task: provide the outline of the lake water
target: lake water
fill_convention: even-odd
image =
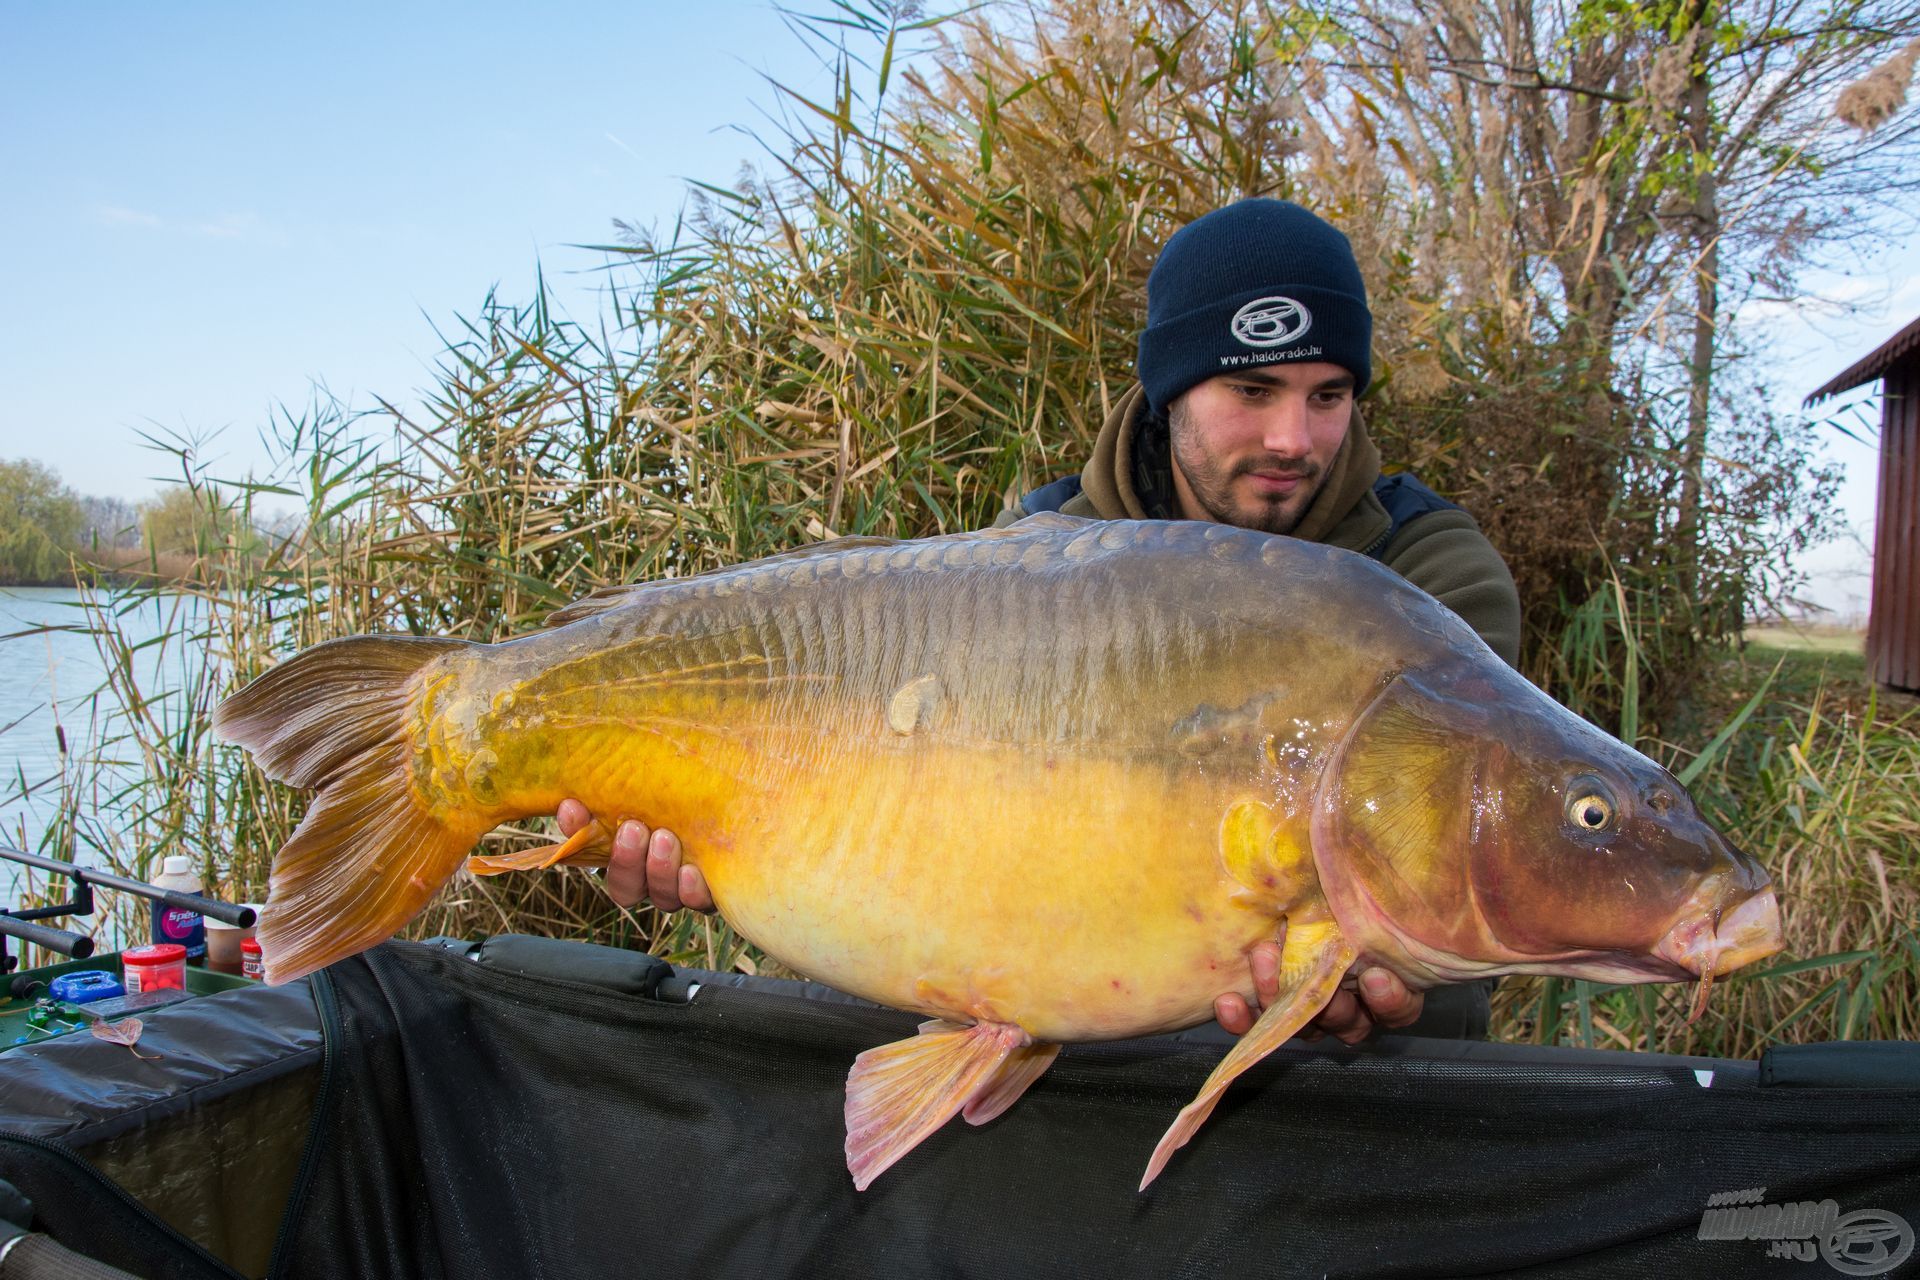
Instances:
[[[57,810],[61,757],[60,730],[64,730],[67,748],[77,754],[110,718],[115,705],[110,695],[100,694],[105,666],[91,636],[83,632],[89,621],[77,590],[57,588],[0,588],[0,843],[35,852]],[[121,615],[121,626],[133,643],[149,640],[180,624],[180,600],[162,597]],[[143,690],[158,694],[170,673],[178,683],[183,656],[180,645],[155,645],[135,651]],[[11,904],[17,884],[0,863],[0,891]],[[138,764],[116,765],[123,777]],[[82,852],[82,865],[93,861]]]

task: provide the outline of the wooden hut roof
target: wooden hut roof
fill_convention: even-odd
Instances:
[[[1916,318],[1890,339],[1807,396],[1803,404],[1809,407],[1824,399],[1880,378],[1888,368],[1903,356],[1920,350],[1920,318]]]

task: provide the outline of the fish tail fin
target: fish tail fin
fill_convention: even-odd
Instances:
[[[224,738],[247,748],[270,778],[317,791],[296,831],[274,859],[268,901],[258,929],[268,983],[284,983],[383,941],[406,923],[457,870],[463,856],[491,824],[476,812],[467,826],[454,826],[427,809],[412,786],[409,723],[419,699],[422,670],[443,655],[473,647],[469,642],[428,638],[359,636],[330,641],[294,656],[225,700],[214,714],[214,728]]]

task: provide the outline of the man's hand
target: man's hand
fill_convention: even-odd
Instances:
[[[1409,1025],[1419,1017],[1424,1004],[1424,993],[1410,992],[1396,974],[1379,966],[1361,971],[1357,993],[1341,987],[1301,1036],[1309,1041],[1329,1033],[1349,1045],[1359,1043],[1372,1033],[1376,1024],[1393,1029]],[[1280,940],[1257,944],[1248,955],[1257,995],[1253,1006],[1237,992],[1225,993],[1215,1000],[1216,1017],[1221,1027],[1234,1035],[1245,1035],[1261,1011],[1279,998]]]
[[[665,913],[685,908],[711,913],[716,907],[699,868],[682,863],[683,852],[678,838],[664,828],[651,830],[635,820],[622,823],[615,834],[604,882],[609,896],[619,905],[629,909],[645,899]],[[563,836],[570,837],[593,819],[585,804],[569,798],[560,804],[556,817]]]

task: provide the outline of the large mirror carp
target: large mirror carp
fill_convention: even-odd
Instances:
[[[1339,549],[1212,523],[1088,521],[1050,514],[1000,529],[906,542],[851,537],[696,577],[611,589],[559,611],[542,632],[494,645],[433,638],[351,637],[313,647],[268,672],[220,707],[216,725],[276,779],[318,792],[275,864],[260,932],[269,982],[284,982],[386,939],[424,907],[489,829],[578,798],[604,820],[632,817],[677,831],[730,925],[783,964],[843,991],[933,1018],[916,1038],[860,1054],[847,1082],[847,1164],[861,1189],[957,1112],[979,1124],[1005,1111],[1069,1042],[1145,1036],[1206,1022],[1223,991],[1253,995],[1246,953],[1282,932],[1281,995],[1222,1061],[1152,1154],[1147,1182],[1200,1125],[1230,1082],[1317,1015],[1350,970],[1382,964],[1415,989],[1498,974],[1549,974],[1622,982],[1712,980],[1781,947],[1777,905],[1764,871],[1712,828],[1671,773],[1559,706],[1498,659],[1453,613],[1379,564]],[[553,850],[474,861],[476,871],[606,862],[604,829],[594,826]]]

